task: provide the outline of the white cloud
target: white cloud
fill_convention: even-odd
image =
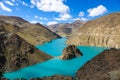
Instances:
[[[40,17],[37,16],[34,16],[36,19]]]
[[[39,21],[34,20],[29,23],[33,23],[31,24],[41,23]]]
[[[0,8],[5,11],[10,12],[13,10],[7,7],[1,2],[0,3]]]
[[[15,3],[16,6],[20,5],[21,4],[25,6],[30,6],[25,2],[23,0],[11,0],[13,2],[12,4]],[[10,4],[10,1],[5,1],[8,2],[8,4]],[[16,2],[16,3],[15,2]],[[20,3],[20,4],[19,3]]]
[[[25,6],[28,6],[28,4],[23,1],[22,0],[22,4]]]
[[[30,8],[34,8],[34,6],[32,5],[30,5]]]
[[[88,21],[88,19],[83,17],[81,17],[80,20],[84,21]]]
[[[59,13],[59,18],[56,18],[56,20],[66,20],[70,18],[71,16],[69,13],[70,10],[68,6],[63,3],[65,0],[31,0],[32,5],[35,6],[40,10],[46,12],[55,12]],[[32,6],[32,8],[33,8],[33,7]]]
[[[36,0],[31,0],[31,3],[34,5],[36,5],[37,0],[36,2]]]
[[[5,3],[11,6],[15,6],[14,5],[13,3],[9,1],[5,1]]]
[[[79,15],[80,17],[84,16],[84,12],[80,11]]]
[[[42,20],[48,20],[48,19],[44,17],[34,16],[37,20],[38,18]]]
[[[83,17],[79,18],[72,19],[75,21],[78,20],[84,21],[88,21],[88,19]]]
[[[29,23],[37,23],[39,22],[34,20]]]
[[[90,14],[88,16],[94,17],[97,16],[102,15],[107,12],[107,8],[105,6],[101,5],[100,5],[95,8],[91,8],[86,11]]]
[[[35,24],[38,23],[43,24],[43,23],[39,21],[34,20],[29,23]]]
[[[43,17],[39,17],[39,19],[44,20],[49,20],[47,18]]]
[[[54,19],[59,21],[63,20],[67,20],[71,18],[72,16],[70,14],[66,13],[65,14],[61,14],[60,13],[59,18],[54,18]]]
[[[59,23],[55,21],[50,21],[50,23],[49,21],[47,25],[51,25]]]
[[[62,2],[65,0],[31,0],[31,3],[36,6],[39,10],[41,10],[45,12],[52,12],[65,13],[69,11],[69,7]]]

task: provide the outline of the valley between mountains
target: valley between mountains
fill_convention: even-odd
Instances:
[[[49,43],[54,39],[59,39],[63,37],[67,38],[66,44],[64,45],[68,45],[63,49],[61,56],[57,56],[57,59],[64,61],[72,60],[73,59],[84,56],[84,55],[81,51],[78,46],[89,46],[104,47],[108,49],[106,49],[85,63],[82,67],[77,70],[74,76],[69,76],[56,74],[56,75],[40,77],[35,78],[31,78],[31,80],[120,80],[120,12],[115,12],[117,13],[112,13],[101,17],[96,19],[85,22],[78,20],[72,23],[64,23],[46,26],[42,25],[39,23],[33,24],[19,17],[11,16],[0,16],[0,72],[1,80],[4,76],[2,75],[6,72],[9,72],[18,70],[35,64],[44,62],[52,59],[56,56],[52,56],[41,50],[37,48],[36,49],[36,45],[43,45]],[[56,45],[58,46],[54,46],[54,47],[58,47],[61,45]],[[76,62],[79,64],[79,61]],[[50,66],[52,65],[47,65]]]

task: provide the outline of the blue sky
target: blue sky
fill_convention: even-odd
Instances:
[[[85,21],[97,18],[104,15],[114,12],[119,12],[120,10],[120,0],[0,0],[0,15],[17,16],[21,17],[28,21],[32,23],[36,23],[38,22],[42,24],[48,24],[48,25],[52,24],[61,23],[72,22],[76,20],[80,20]]]

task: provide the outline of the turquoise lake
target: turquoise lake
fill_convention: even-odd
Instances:
[[[15,79],[16,78],[25,78],[29,80],[31,78],[37,78],[37,77],[41,78],[45,76],[51,76],[56,74],[61,75],[72,76],[74,77],[77,70],[81,67],[88,61],[90,60],[101,52],[107,48],[100,47],[84,46],[77,46],[83,54],[83,56],[79,57],[69,60],[61,60],[56,57],[58,56],[60,56],[61,55],[63,50],[67,45],[65,43],[67,39],[65,38],[59,38],[61,39],[57,39],[50,41],[52,42],[45,43],[44,45],[40,45],[36,46],[36,47],[50,55],[55,57],[55,58],[52,59],[44,62],[40,63],[30,66],[26,67],[16,71],[12,72],[5,73],[4,76],[5,77],[11,80]]]

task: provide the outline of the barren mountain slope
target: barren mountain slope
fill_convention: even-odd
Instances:
[[[78,45],[83,45],[98,46],[111,47],[116,48],[120,48],[120,13],[114,13],[107,15],[97,19],[89,21],[86,23],[76,31],[78,32],[74,34],[72,34],[72,36],[68,39],[67,44]]]
[[[47,42],[55,38],[61,37],[59,36],[53,32],[44,27],[43,25],[39,24],[32,24],[19,17],[9,16],[0,16],[0,21],[2,21],[6,23],[9,23],[9,24],[5,24],[6,25],[6,29],[17,34],[21,37],[27,41],[31,44],[35,45],[42,44],[45,42]],[[13,26],[12,27],[9,25],[10,24]]]

